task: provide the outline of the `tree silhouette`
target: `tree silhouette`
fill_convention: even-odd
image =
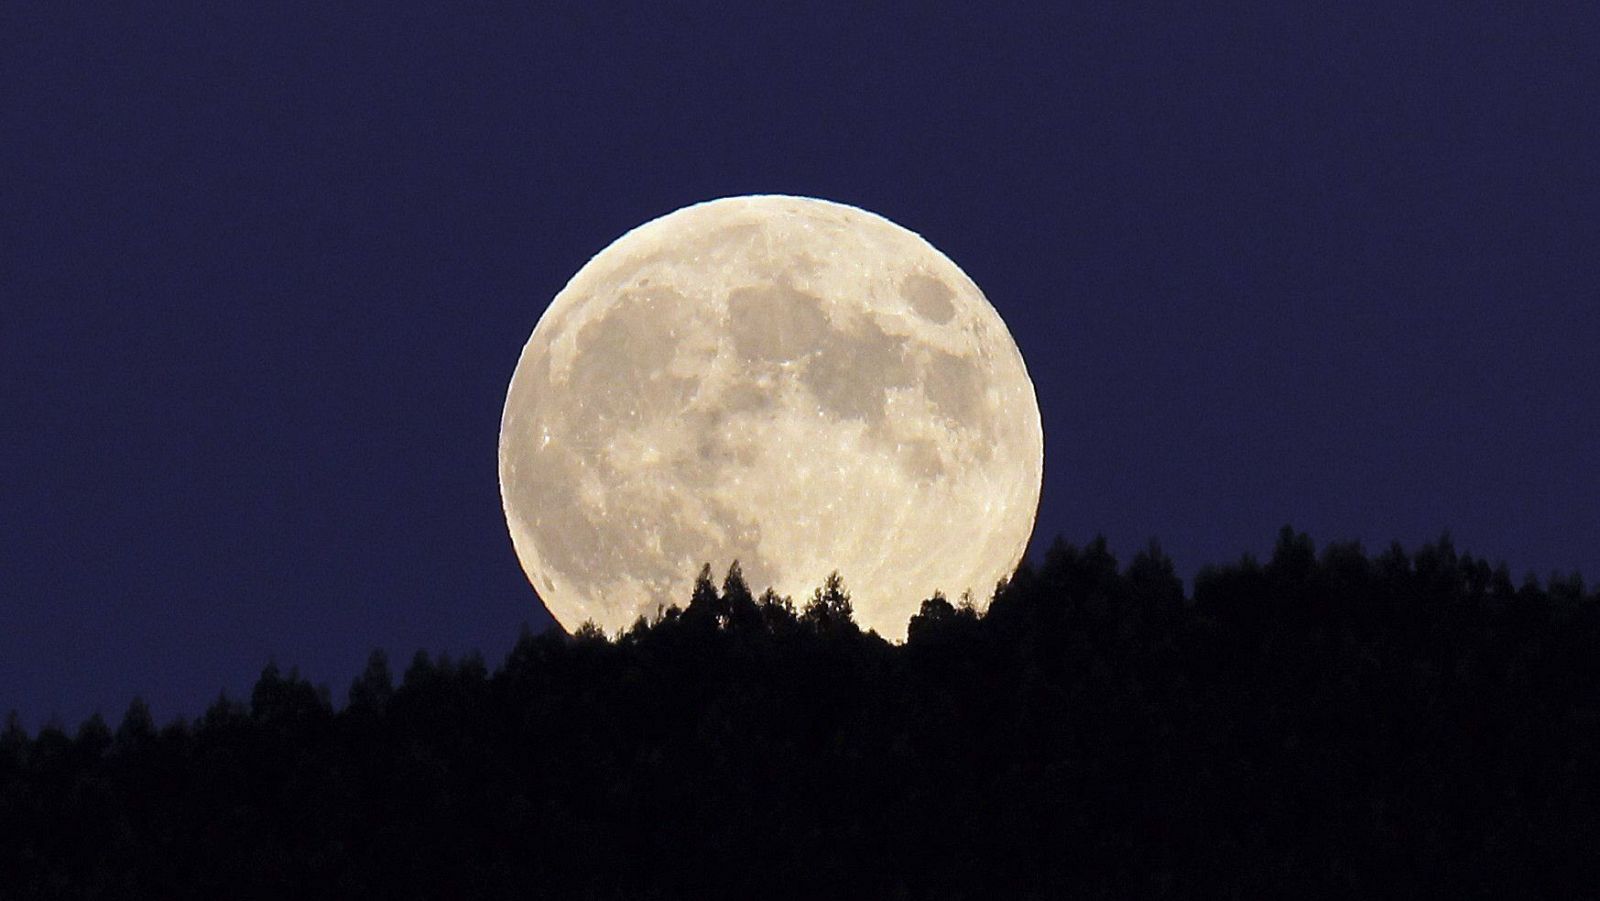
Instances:
[[[141,698],[135,697],[130,703],[113,737],[113,750],[120,754],[133,754],[148,748],[155,742],[157,734],[154,722],[148,707]]]
[[[856,630],[852,617],[853,611],[849,594],[839,573],[835,571],[827,576],[823,585],[816,589],[801,613],[802,622],[819,634],[828,635]]]
[[[348,694],[348,705],[350,709],[375,714],[380,713],[388,704],[394,695],[394,687],[386,653],[380,649],[374,649],[370,654],[364,670],[351,685]]]
[[[792,632],[798,621],[795,608],[791,599],[786,596],[780,596],[770,587],[763,591],[758,603],[765,629],[774,635],[784,635]]]
[[[762,621],[762,614],[745,580],[739,563],[736,559],[731,564],[722,584],[721,595],[722,607],[726,612],[729,627],[742,633],[749,633],[760,629]]]
[[[710,564],[706,563],[702,567],[695,580],[688,605],[684,612],[686,620],[706,628],[717,628],[727,625],[727,610],[713,580]]]
[[[52,722],[30,737],[14,713],[0,731],[0,898],[195,897],[946,898],[1388,896],[1582,897],[1593,893],[1600,822],[1600,598],[1575,572],[1514,583],[1507,566],[1457,551],[1447,535],[1410,553],[1396,544],[1373,557],[1352,541],[1322,546],[1286,527],[1268,559],[1204,568],[1189,594],[1154,541],[1121,566],[1101,538],[1081,547],[1057,540],[1036,569],[1024,565],[984,606],[934,593],[909,621],[907,643],[896,647],[856,628],[843,580],[833,573],[800,610],[770,589],[755,598],[736,564],[716,587],[706,566],[684,608],[666,607],[614,640],[595,627],[521,634],[500,667],[417,652],[397,687],[381,650],[372,654],[341,709],[295,671],[266,665],[244,705],[222,695],[199,717],[157,728],[136,698],[114,732],[96,715],[71,733]]]
[[[944,632],[956,618],[956,610],[940,592],[935,592],[933,596],[921,603],[918,613],[911,618],[908,624],[908,641],[917,645],[923,641],[937,641]]]

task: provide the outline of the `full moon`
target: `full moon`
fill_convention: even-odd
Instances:
[[[723,198],[680,209],[626,232],[582,267],[545,310],[521,353],[506,398],[499,439],[499,480],[510,536],[525,572],[553,616],[569,631],[589,620],[613,634],[668,604],[686,605],[694,578],[704,562],[720,577],[736,559],[754,593],[769,587],[801,604],[833,570],[844,578],[860,626],[903,641],[909,619],[936,589],[952,597],[969,590],[980,605],[1019,563],[1031,533],[1041,488],[1043,440],[1035,393],[1016,344],[993,306],[955,264],[918,235],[872,212],[820,199],[770,195]]]

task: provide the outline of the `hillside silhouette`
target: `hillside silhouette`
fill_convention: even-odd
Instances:
[[[26,735],[14,713],[0,737],[0,898],[977,899],[1291,897],[1580,897],[1600,886],[1600,600],[1576,575],[1514,581],[1505,567],[1457,552],[1446,537],[1411,554],[1396,546],[1372,556],[1353,543],[1321,548],[1287,527],[1264,564],[1248,558],[1200,572],[1191,595],[1154,543],[1121,566],[1099,539],[1082,548],[1056,541],[1036,569],[1024,566],[984,609],[937,595],[921,604],[904,645],[892,645],[854,625],[847,586],[837,577],[799,601],[751,592],[736,567],[718,582],[706,568],[686,603],[611,639],[592,628],[522,635],[502,665],[416,654],[396,678],[385,654],[376,651],[341,705],[295,672],[268,666],[247,699],[220,698],[197,719],[158,727],[137,700],[114,728],[96,715],[70,733],[54,726]]]

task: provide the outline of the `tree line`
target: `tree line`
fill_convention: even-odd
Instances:
[[[71,733],[54,725],[28,736],[13,713],[0,736],[0,898],[136,898],[975,899],[1450,896],[1569,897],[1594,894],[1600,871],[1600,598],[1575,575],[1514,581],[1505,567],[1456,551],[1447,537],[1410,553],[1396,545],[1373,557],[1353,542],[1316,549],[1308,537],[1285,527],[1270,557],[1203,569],[1190,593],[1154,543],[1122,566],[1100,538],[1081,548],[1057,540],[1036,568],[1025,564],[983,607],[937,595],[923,602],[900,646],[854,624],[847,587],[836,575],[802,603],[747,587],[736,565],[718,583],[705,568],[686,602],[611,638],[594,628],[524,635],[492,672],[481,657],[413,656],[396,681],[385,654],[375,651],[341,704],[295,672],[268,665],[247,700],[221,697],[198,718],[158,727],[136,699],[114,729],[97,714]]]

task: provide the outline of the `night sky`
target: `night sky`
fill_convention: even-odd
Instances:
[[[551,623],[522,576],[502,519],[496,476],[498,416],[518,353],[548,301],[589,257],[629,228],[691,202],[745,192],[813,195],[865,207],[922,234],[976,280],[1011,328],[1035,382],[1046,438],[1045,483],[1033,554],[1058,533],[1079,544],[1102,532],[1124,560],[1156,536],[1189,578],[1204,564],[1267,552],[1285,522],[1317,538],[1413,546],[1450,529],[1458,548],[1505,560],[1516,574],[1600,570],[1600,5],[1581,3],[1148,4],[1042,4],[1026,14],[966,7],[742,4],[471,8],[466,4],[78,4],[23,0],[0,5],[0,711],[16,707],[32,729],[54,714],[70,727],[98,708],[114,723],[136,693],[164,720],[197,713],[223,689],[242,697],[270,657],[343,694],[371,648],[385,647],[401,669],[416,648],[500,659],[524,622],[537,631]]]

